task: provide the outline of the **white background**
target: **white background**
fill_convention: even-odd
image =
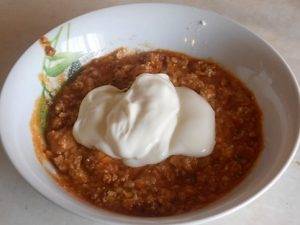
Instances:
[[[29,1],[1,0],[0,5],[0,87],[3,83],[10,68],[25,49],[39,37],[47,31],[68,19],[93,10],[118,4],[141,2],[146,1],[126,1],[90,0],[86,1],[74,0],[59,0],[45,1],[33,0]],[[241,23],[270,43],[283,55],[296,75],[299,83],[300,79],[300,0],[232,0],[182,1],[162,1],[165,2],[182,3],[214,11],[231,18]],[[0,225],[37,225],[41,224],[48,225],[77,225],[81,224],[92,225],[98,224],[68,212],[44,198],[28,184],[16,171],[5,154],[2,146],[0,144]],[[287,224],[300,225],[300,150],[287,170],[277,183],[265,194],[246,207],[228,216],[219,219],[207,224],[212,225],[236,225],[240,224],[247,225],[253,224],[258,225],[270,224],[275,225]]]

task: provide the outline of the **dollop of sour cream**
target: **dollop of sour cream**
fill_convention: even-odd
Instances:
[[[73,135],[77,142],[89,148],[94,148],[99,150],[112,157],[122,159],[125,164],[132,167],[135,167],[158,163],[171,155],[182,155],[198,157],[206,156],[212,152],[215,142],[215,115],[213,110],[207,101],[191,89],[184,87],[174,87],[167,74],[151,74],[145,73],[138,76],[130,88],[126,91],[121,90],[113,86],[109,85],[102,86],[94,89],[87,94],[81,103],[78,117],[73,128]]]

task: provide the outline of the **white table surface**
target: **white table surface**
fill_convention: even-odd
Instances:
[[[0,0],[0,80],[1,87],[9,69],[26,48],[40,36],[53,27],[66,20],[86,12],[117,4],[131,3],[140,1],[123,1],[91,0],[87,1],[73,0],[54,0],[50,1],[40,0],[23,1],[9,0]],[[229,17],[241,23],[270,43],[282,54],[289,64],[300,82],[300,0],[239,0],[233,1],[229,0],[221,1],[214,0],[200,1],[190,0],[188,1],[163,1],[166,2],[183,3],[201,8],[208,9]],[[5,154],[2,146],[0,146],[0,225],[37,225],[41,224],[48,225],[77,225],[81,224],[92,225],[99,224],[73,214],[61,208],[43,197],[28,184],[17,172]],[[234,213],[209,223],[207,225],[236,225],[240,224],[247,225],[253,224],[260,225],[279,225],[283,224],[294,225],[300,225],[300,150],[284,174],[272,188],[252,203]]]

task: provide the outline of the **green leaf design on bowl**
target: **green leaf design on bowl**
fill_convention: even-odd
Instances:
[[[46,123],[48,111],[48,106],[47,101],[45,97],[44,92],[43,93],[39,101],[40,107],[39,117],[40,119],[40,128],[42,133],[44,133],[44,131],[46,127]]]
[[[78,60],[82,53],[78,52],[59,52],[61,53],[57,53],[53,56],[47,56],[45,60],[43,68],[47,76],[51,77],[55,77],[59,75],[65,71],[74,61]]]
[[[47,51],[44,50],[45,52],[44,58],[42,66],[42,70],[39,76],[40,81],[42,86],[42,91],[41,96],[39,100],[39,125],[41,133],[43,134],[46,127],[47,116],[48,112],[49,106],[52,102],[55,95],[61,87],[66,80],[71,77],[74,73],[80,69],[81,65],[79,58],[84,54],[81,52],[70,52],[69,50],[70,28],[70,24],[67,24],[60,27],[55,36],[51,38],[43,37],[43,41],[41,44],[44,49],[46,45],[48,47],[53,48],[54,55],[47,55]],[[66,51],[60,52],[56,50],[59,45],[62,35],[66,35]]]

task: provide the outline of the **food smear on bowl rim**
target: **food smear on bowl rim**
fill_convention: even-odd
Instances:
[[[81,103],[79,111],[78,117],[73,127],[73,135],[77,142],[88,148],[94,148],[101,151],[112,157],[122,159],[125,164],[129,166],[136,167],[158,163],[173,155],[182,155],[196,157],[201,157],[206,156],[212,152],[215,142],[215,114],[208,102],[193,90],[185,87],[175,87],[170,80],[167,74],[157,74],[143,73],[137,77],[129,89],[125,91],[123,91],[111,85],[105,85],[94,89],[88,93]]]

